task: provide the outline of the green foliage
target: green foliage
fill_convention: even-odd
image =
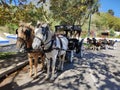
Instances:
[[[109,32],[111,37],[115,36],[115,32],[112,28],[110,31],[111,32]]]
[[[109,9],[108,12],[110,15],[114,16],[114,11],[111,9]]]
[[[96,15],[96,14],[92,17],[94,17],[92,20],[93,24],[96,26],[97,30],[108,30],[112,29],[116,31],[120,31],[120,18],[118,18],[114,16],[110,15],[112,14],[106,13],[100,13],[100,15]]]
[[[11,23],[7,23],[9,24],[6,24],[9,30],[8,32],[11,33],[15,33],[16,28],[17,30],[18,25]]]
[[[0,59],[2,59],[11,57],[11,55],[17,54],[14,52],[0,52]]]
[[[84,27],[86,31],[88,25],[84,26],[85,21],[87,24],[89,23],[85,20],[89,19],[89,15],[98,12],[99,5],[98,0],[38,0],[38,2],[36,5],[32,3],[32,0],[28,3],[26,2],[30,0],[7,0],[8,2],[5,0],[3,4],[3,2],[0,2],[0,25],[7,25],[9,28],[9,32],[11,33],[15,32],[14,31],[17,27],[20,21],[28,22],[32,22],[34,26],[35,25],[36,25],[37,20],[48,22],[53,30],[54,30],[54,26],[60,24],[75,24],[84,25],[83,27]],[[114,12],[113,10],[108,10],[108,13],[100,13],[100,15],[96,15],[94,21],[92,18],[92,23],[97,29],[98,30],[107,30],[112,29],[118,31],[120,31],[120,18],[115,17],[113,16]],[[49,7],[51,8],[47,9],[45,9]],[[49,3],[51,4],[48,4]]]
[[[54,18],[56,20],[62,22],[59,24],[78,24],[82,25],[80,24],[84,22],[83,18],[84,19],[88,19],[85,17],[90,15],[88,14],[91,13],[90,11],[92,10],[92,13],[95,13],[96,12],[98,7],[97,6],[93,8],[93,5],[99,1],[95,0],[75,0],[77,1],[71,0],[70,1],[64,0],[50,0],[51,5],[50,10],[52,13],[52,18]]]
[[[0,14],[1,12],[0,17],[1,18],[3,19],[0,19],[0,25],[5,25],[9,23],[10,24],[11,23],[15,24],[19,24],[20,21],[29,22],[33,22],[33,25],[37,20],[41,20],[42,16],[42,9],[40,8],[36,8],[36,6],[31,3],[25,5],[19,6],[10,5],[9,7],[6,7],[3,5],[0,6]]]
[[[1,12],[0,18],[3,18],[1,19],[0,20],[0,25],[5,25],[7,23],[14,23],[18,24],[21,21],[29,22],[33,22],[34,26],[37,20],[46,21],[47,21],[51,24],[53,24],[53,19],[56,22],[58,22],[71,24],[75,24],[75,23],[80,24],[82,23],[80,22],[84,22],[84,20],[82,21],[83,17],[86,19],[85,17],[88,16],[91,8],[93,14],[95,12],[98,10],[98,7],[94,7],[93,9],[93,5],[99,1],[97,0],[75,0],[77,1],[71,0],[70,1],[64,0],[51,0],[49,1],[51,5],[50,8],[50,10],[46,10],[44,9],[50,5],[46,6],[47,4],[47,0],[38,0],[38,4],[42,4],[38,7],[31,2],[29,3],[25,3],[29,0],[8,0],[8,2],[1,3],[2,5],[0,7],[0,14]]]
[[[119,35],[114,38],[120,38],[120,35]]]

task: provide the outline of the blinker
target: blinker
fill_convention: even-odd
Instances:
[[[16,34],[18,34],[18,29],[16,29]]]
[[[29,29],[28,29],[24,32],[25,34],[27,39],[29,39],[31,34],[31,30]]]

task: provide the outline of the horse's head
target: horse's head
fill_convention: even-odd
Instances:
[[[48,34],[49,28],[48,24],[43,24],[39,22],[38,22],[36,27],[35,30],[35,37],[32,44],[33,49],[41,49],[41,47],[47,39],[48,38]]]
[[[16,45],[19,51],[20,52],[24,52],[28,49],[32,47],[33,36],[34,34],[34,29],[31,25],[31,23],[20,23],[18,29],[16,31],[17,36],[17,40]]]

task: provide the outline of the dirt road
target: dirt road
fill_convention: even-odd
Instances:
[[[28,77],[28,66],[27,66],[23,69],[13,74],[1,82],[0,86],[0,90],[120,90],[120,48],[120,44],[119,42],[114,50],[112,49],[98,51],[86,50],[84,51],[84,55],[82,59],[78,58],[79,54],[74,57],[74,62],[72,63],[65,63],[63,72],[57,72],[55,81],[51,83],[50,81],[44,81],[45,72],[41,72],[39,71],[38,78],[34,80],[32,78]],[[37,68],[39,69],[39,67]]]

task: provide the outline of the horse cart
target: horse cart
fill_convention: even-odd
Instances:
[[[67,37],[69,41],[68,48],[66,55],[66,57],[67,61],[72,62],[73,61],[74,53],[75,51],[75,54],[79,54],[79,57],[82,57],[82,44],[84,39],[81,39],[80,41],[81,30],[82,32],[81,26],[79,25],[58,25],[56,26],[55,27],[55,33],[58,34],[62,34]]]

